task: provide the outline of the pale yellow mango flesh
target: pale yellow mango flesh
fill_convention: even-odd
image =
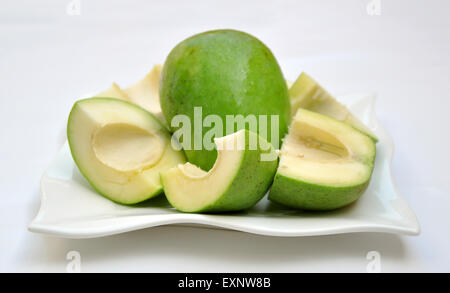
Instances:
[[[347,107],[340,103],[319,84],[306,73],[302,73],[296,81],[290,86],[289,91],[291,102],[291,114],[295,115],[298,109],[302,108],[316,112],[338,120],[348,124],[371,137],[374,141],[378,140],[375,134],[363,123],[349,111]]]
[[[314,184],[341,187],[355,185],[365,181],[369,178],[372,170],[375,151],[374,143],[365,135],[345,124],[320,114],[303,109],[299,109],[293,119],[289,133],[284,140],[282,147],[278,172],[287,177]]]
[[[126,93],[115,83],[113,83],[110,88],[106,90],[95,95],[93,96],[96,97],[102,97],[115,98],[120,99],[126,101],[130,101],[130,99]]]
[[[93,96],[96,97],[105,97],[116,98],[130,102],[131,102],[143,108],[156,116],[161,122],[166,123],[162,114],[159,98],[159,83],[162,67],[161,65],[155,65],[147,75],[139,81],[125,89],[122,89],[115,83],[108,89]]]

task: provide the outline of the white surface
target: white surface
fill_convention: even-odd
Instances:
[[[1,159],[0,180],[2,203],[0,207],[0,271],[48,271],[65,272],[67,263],[66,254],[72,250],[80,251],[82,271],[212,272],[219,271],[237,272],[268,271],[288,272],[325,271],[346,271],[365,272],[368,261],[365,254],[375,249],[381,256],[381,272],[406,271],[412,272],[450,271],[450,212],[450,157],[449,116],[450,100],[450,34],[449,1],[381,0],[381,16],[370,16],[365,12],[368,0],[318,1],[225,1],[218,5],[210,1],[184,1],[177,5],[164,1],[81,1],[81,16],[66,15],[67,1],[30,1],[5,1],[0,10],[0,148]],[[378,91],[376,111],[381,122],[392,136],[396,147],[393,163],[393,175],[397,186],[417,214],[423,231],[418,237],[371,233],[295,238],[274,238],[227,231],[179,227],[165,227],[150,229],[103,238],[83,240],[65,240],[31,233],[25,229],[39,208],[39,177],[57,152],[64,137],[60,130],[76,97],[88,92],[96,92],[108,87],[113,79],[124,86],[140,78],[180,40],[199,31],[226,27],[241,29],[258,36],[272,49],[286,72],[307,71],[333,93],[364,92]],[[298,64],[286,62],[297,57]]]
[[[403,197],[395,188],[391,174],[391,165],[393,150],[392,140],[377,119],[374,112],[374,96],[370,94],[354,94],[340,97],[339,101],[349,106],[350,110],[373,131],[378,139],[375,167],[369,187],[358,201],[346,208],[324,213],[312,212],[301,212],[271,204],[266,197],[255,206],[245,212],[223,215],[190,214],[177,212],[162,196],[133,207],[116,204],[98,194],[83,177],[74,163],[70,151],[68,143],[65,143],[57,156],[43,175],[41,182],[41,202],[38,214],[28,227],[31,231],[64,238],[92,238],[112,235],[152,227],[171,224],[197,224],[246,232],[260,235],[288,237],[325,235],[358,232],[383,232],[416,235],[421,231],[416,217]]]

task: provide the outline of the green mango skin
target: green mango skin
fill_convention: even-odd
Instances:
[[[267,136],[257,128],[260,135],[276,146],[271,137],[270,115],[279,115],[279,134],[277,144],[281,146],[281,140],[287,132],[290,119],[290,102],[287,87],[279,65],[270,50],[260,41],[254,37],[243,32],[232,30],[216,30],[195,35],[179,43],[169,54],[162,69],[160,84],[160,99],[162,111],[169,124],[173,117],[180,114],[188,116],[191,120],[191,150],[185,150],[188,161],[207,171],[213,166],[217,156],[217,150],[194,150],[194,107],[202,107],[202,117],[213,114],[222,118],[223,124],[223,136],[239,130],[236,126],[232,131],[226,131],[226,115],[236,115],[240,114],[245,117],[250,114],[257,115],[268,115]],[[203,136],[212,127],[203,127]],[[171,127],[171,132],[179,129]],[[247,122],[245,128],[249,129]]]
[[[337,187],[326,186],[318,185],[296,180],[277,173],[270,191],[268,199],[274,202],[290,207],[304,210],[323,211],[331,210],[343,207],[357,200],[364,192],[367,188],[370,182],[370,178],[365,182],[355,186]]]

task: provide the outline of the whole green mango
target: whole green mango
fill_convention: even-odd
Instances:
[[[162,70],[160,84],[160,101],[163,114],[171,129],[176,134],[181,127],[189,127],[191,137],[188,141],[186,137],[178,135],[177,137],[184,144],[183,148],[189,161],[207,171],[214,165],[217,155],[217,150],[198,146],[198,142],[212,142],[214,137],[220,137],[234,132],[243,127],[254,131],[249,125],[256,120],[257,126],[257,132],[278,148],[281,144],[281,140],[287,132],[290,119],[290,104],[286,82],[277,61],[268,47],[256,38],[246,33],[234,30],[216,30],[197,34],[183,41],[173,48],[166,60]],[[228,115],[241,115],[246,118],[245,126],[236,122],[231,129],[226,123]],[[190,125],[185,125],[172,119],[178,115],[183,115],[189,117]],[[208,131],[216,126],[218,117],[223,122],[222,129],[216,128],[212,136]],[[209,120],[205,118],[209,115],[217,115]],[[206,121],[197,121],[200,115]]]

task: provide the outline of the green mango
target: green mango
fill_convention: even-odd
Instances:
[[[160,82],[160,101],[163,114],[171,130],[184,146],[184,150],[189,162],[207,171],[211,169],[217,157],[217,152],[215,148],[209,149],[204,147],[203,139],[214,146],[213,141],[214,137],[219,137],[233,133],[243,128],[256,132],[278,149],[281,144],[281,140],[287,132],[290,121],[290,102],[287,86],[279,65],[269,48],[258,39],[246,33],[233,30],[216,30],[197,34],[181,42],[172,49],[165,62],[162,70]],[[194,120],[194,107],[203,119],[209,115],[214,115],[222,121],[222,131],[218,131],[211,135],[205,135],[217,124]],[[227,115],[241,115],[245,118],[250,117],[244,125],[237,123],[229,123],[234,127],[227,127],[226,123]],[[189,126],[174,123],[172,119],[178,115],[186,115],[190,120]],[[189,143],[184,136],[177,135],[177,130],[183,127],[189,127],[191,138]],[[256,119],[257,129],[252,129],[249,125],[254,122],[253,115]],[[267,123],[260,122],[260,115],[265,115]],[[195,123],[200,126],[200,131],[194,131]],[[195,140],[200,141],[200,146],[195,144]]]

